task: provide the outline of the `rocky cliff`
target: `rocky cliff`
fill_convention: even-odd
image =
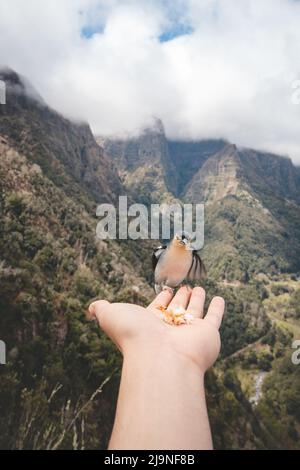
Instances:
[[[158,202],[170,200],[170,194],[184,201],[196,203],[205,202],[205,238],[204,255],[208,264],[210,277],[236,280],[244,280],[261,271],[273,273],[284,271],[300,271],[300,194],[299,171],[288,158],[238,147],[223,140],[207,140],[190,142],[178,141],[170,141],[165,137],[162,125],[158,125],[143,132],[139,138],[124,140],[102,139],[101,143],[106,153],[116,164],[128,190],[134,192],[136,198],[141,202]]]
[[[0,332],[7,345],[8,363],[0,372],[0,448],[37,449],[69,448],[94,449],[106,447],[113,420],[122,357],[97,326],[86,323],[85,310],[90,300],[97,297],[146,305],[153,296],[150,262],[151,244],[138,241],[121,242],[95,240],[95,205],[100,201],[115,201],[118,195],[126,193],[139,202],[161,202],[178,198],[182,201],[205,202],[205,246],[202,254],[209,270],[205,285],[208,301],[214,295],[224,295],[227,307],[221,331],[222,343],[221,359],[206,379],[206,390],[214,439],[216,448],[264,448],[299,447],[300,423],[299,412],[299,367],[292,369],[290,357],[292,335],[299,332],[299,281],[297,274],[300,259],[299,172],[287,158],[239,148],[223,140],[208,140],[196,142],[168,141],[158,120],[152,128],[145,129],[139,137],[127,139],[100,139],[97,145],[87,125],[73,123],[50,109],[24,79],[6,69],[0,76],[8,85],[8,104],[0,107]],[[249,403],[256,378],[263,372],[268,374],[257,409]]]
[[[168,145],[165,135],[163,125],[160,120],[155,120],[153,126],[143,129],[138,137],[125,139],[109,139],[101,137],[96,138],[98,142],[103,148],[105,153],[118,167],[120,176],[126,188],[134,197],[137,201],[146,203],[161,201],[176,193],[178,174],[170,157]]]
[[[54,182],[62,187],[72,196],[78,196],[84,192],[90,194],[98,201],[113,201],[121,191],[122,186],[117,173],[112,162],[105,157],[103,149],[98,146],[87,124],[77,124],[65,118],[47,106],[26,80],[10,70],[0,70],[0,79],[6,82],[7,104],[0,106],[0,133],[8,139],[19,151],[23,153],[35,163],[39,164],[42,169]]]

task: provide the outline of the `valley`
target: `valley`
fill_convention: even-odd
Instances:
[[[154,240],[96,240],[96,206],[102,202],[116,204],[120,195],[128,195],[130,201],[146,204],[177,201],[205,203],[205,244],[201,254],[209,272],[204,284],[208,301],[215,294],[224,296],[227,305],[225,319],[221,330],[222,348],[220,359],[206,377],[207,399],[216,448],[260,449],[264,448],[299,447],[300,417],[300,368],[291,363],[292,338],[300,338],[300,171],[288,158],[240,148],[221,139],[190,142],[168,140],[161,120],[155,120],[152,128],[142,130],[140,136],[123,140],[94,136],[87,124],[73,123],[57,113],[36,97],[28,93],[22,79],[14,71],[0,71],[0,78],[7,82],[7,105],[0,107],[0,334],[7,346],[7,363],[0,371],[0,447],[23,449],[36,448],[105,448],[110,434],[120,374],[121,358],[119,353],[96,325],[87,322],[85,312],[90,301],[98,297],[144,305],[153,297],[151,256]]]

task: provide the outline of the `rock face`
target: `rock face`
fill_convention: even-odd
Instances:
[[[265,192],[285,198],[298,204],[300,204],[300,178],[299,169],[295,167],[289,158],[268,153],[264,153],[248,149],[241,149],[239,153],[241,167],[242,167],[250,186],[257,192]]]
[[[161,200],[166,197],[169,193],[176,193],[177,183],[177,173],[174,165],[170,157],[168,145],[165,135],[163,126],[161,120],[155,120],[154,125],[143,130],[137,138],[121,139],[107,139],[99,137],[97,139],[98,143],[103,146],[105,154],[107,154],[119,169],[120,175],[128,191],[140,202],[156,202]]]
[[[100,201],[113,201],[122,188],[118,175],[95,141],[87,125],[76,125],[49,109],[18,75],[6,70],[0,76],[7,83],[7,105],[0,106],[0,336],[7,346],[7,367],[1,367],[0,394],[0,448],[36,449],[71,448],[72,436],[63,437],[71,419],[77,420],[78,407],[89,401],[89,410],[84,413],[84,430],[80,436],[85,448],[105,448],[113,419],[115,388],[109,384],[104,388],[108,398],[95,399],[95,403],[89,400],[98,388],[120,365],[120,357],[115,348],[95,324],[87,322],[86,309],[92,299],[101,298],[122,302],[143,303],[152,295],[152,289],[143,277],[144,265],[133,255],[129,261],[128,249],[114,240],[105,241],[96,239],[95,204]]]
[[[254,273],[259,271],[271,273],[286,271],[298,271],[300,267],[299,259],[300,255],[300,189],[298,173],[291,161],[287,158],[246,149],[240,149],[233,145],[227,144],[218,152],[208,157],[187,185],[183,198],[189,202],[205,202],[206,218],[205,246],[204,250],[213,275],[217,277],[222,276],[226,279],[243,281],[252,277]],[[293,246],[293,255],[289,248]]]
[[[253,192],[258,196],[268,192],[273,195],[276,195],[298,203],[300,202],[300,182],[298,172],[289,158],[279,156],[255,151],[250,149],[239,149],[235,145],[227,144],[220,151],[208,157],[193,176],[185,189],[184,196],[190,199],[202,200],[208,202],[222,199],[228,196],[237,196],[239,190]]]
[[[147,182],[148,190],[152,192],[152,200],[159,196],[157,191],[168,192],[179,198],[200,201],[211,202],[222,199],[228,196],[236,196],[239,189],[257,193],[268,192],[300,204],[300,169],[294,166],[289,158],[248,149],[239,148],[223,140],[177,141],[167,139],[165,135],[163,125],[160,120],[156,120],[153,126],[143,130],[138,137],[125,139],[96,137],[97,141],[111,161],[117,166],[120,175],[128,189],[132,188],[141,189]]]
[[[300,190],[299,169],[295,168],[290,159],[249,149],[242,149],[223,140],[206,140],[195,142],[167,141],[161,124],[158,120],[153,128],[145,130],[138,138],[125,140],[102,139],[102,144],[107,154],[116,164],[128,190],[133,192],[140,202],[158,202],[167,201],[170,194],[184,201],[196,203],[205,203],[205,241],[204,252],[212,277],[243,281],[257,271],[274,272],[300,269]],[[288,247],[293,245],[293,255]]]
[[[237,194],[240,182],[239,179],[239,156],[235,145],[228,144],[223,149],[209,157],[205,161],[198,171],[194,175],[187,186],[184,196],[187,199],[193,202],[200,202],[205,201],[207,204],[213,202],[220,200],[228,196],[236,196]]]
[[[223,140],[212,140],[190,141],[181,141],[169,140],[168,145],[170,156],[175,166],[178,175],[176,192],[179,197],[185,194],[186,190],[186,185],[190,183],[194,176],[210,156],[215,154],[225,147],[228,143]]]
[[[103,149],[98,146],[87,124],[75,124],[48,107],[27,82],[14,72],[5,69],[0,71],[0,79],[5,81],[7,93],[6,105],[0,106],[0,133],[8,138],[18,150],[24,153],[35,163],[39,164],[45,173],[57,184],[62,185],[69,195],[80,194],[83,189],[90,194],[98,201],[110,201],[115,200],[117,194],[121,192],[122,186],[114,165],[104,156]]]
[[[100,201],[112,201],[125,192],[135,201],[158,202],[178,198],[182,201],[205,202],[205,242],[203,257],[208,269],[207,296],[222,295],[226,298],[227,310],[222,327],[222,362],[229,354],[229,361],[207,376],[206,389],[215,444],[217,448],[280,448],[287,442],[273,416],[274,383],[287,392],[281,399],[283,411],[275,415],[281,426],[288,399],[293,406],[286,418],[289,435],[291,419],[298,416],[298,383],[293,375],[294,393],[291,397],[291,381],[287,380],[296,369],[286,372],[291,365],[289,339],[273,352],[275,357],[288,344],[288,358],[279,382],[275,378],[264,408],[270,403],[271,429],[260,423],[233,374],[234,364],[232,354],[263,339],[263,348],[274,344],[272,338],[278,335],[266,317],[263,304],[267,284],[273,273],[277,285],[282,271],[291,272],[299,270],[300,248],[299,170],[286,158],[239,148],[222,140],[208,140],[196,142],[167,141],[160,120],[133,139],[99,139],[97,145],[87,124],[74,124],[50,109],[26,81],[10,70],[0,72],[0,78],[6,80],[8,95],[7,105],[0,107],[0,336],[9,345],[8,366],[1,370],[0,404],[5,403],[0,418],[0,448],[58,448],[80,448],[106,448],[114,417],[118,380],[111,380],[121,361],[112,344],[96,325],[87,324],[84,312],[91,299],[100,297],[119,302],[131,302],[146,306],[154,295],[151,286],[151,243],[138,241],[95,241],[94,205]],[[78,407],[88,402],[89,406],[78,421]],[[95,395],[100,383],[105,383],[104,394]],[[296,290],[293,309],[299,304]],[[266,332],[274,335],[266,341]],[[67,426],[74,418],[74,427]]]

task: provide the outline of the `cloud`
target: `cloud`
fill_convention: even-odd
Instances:
[[[293,100],[293,83],[300,78],[300,2],[292,0],[266,0],[262,2],[250,0],[130,0],[52,0],[48,3],[37,0],[0,0],[0,57],[2,62],[28,77],[49,104],[69,117],[89,121],[95,134],[110,135],[136,132],[156,115],[163,120],[167,134],[170,138],[193,139],[211,137],[223,137],[239,145],[290,155],[296,163],[300,163],[300,142],[299,135],[300,105]]]

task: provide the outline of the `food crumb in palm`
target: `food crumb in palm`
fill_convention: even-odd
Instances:
[[[161,312],[161,316],[162,320],[169,324],[173,325],[178,326],[191,323],[193,319],[193,316],[186,311],[183,307],[168,308],[161,306],[157,307]]]

